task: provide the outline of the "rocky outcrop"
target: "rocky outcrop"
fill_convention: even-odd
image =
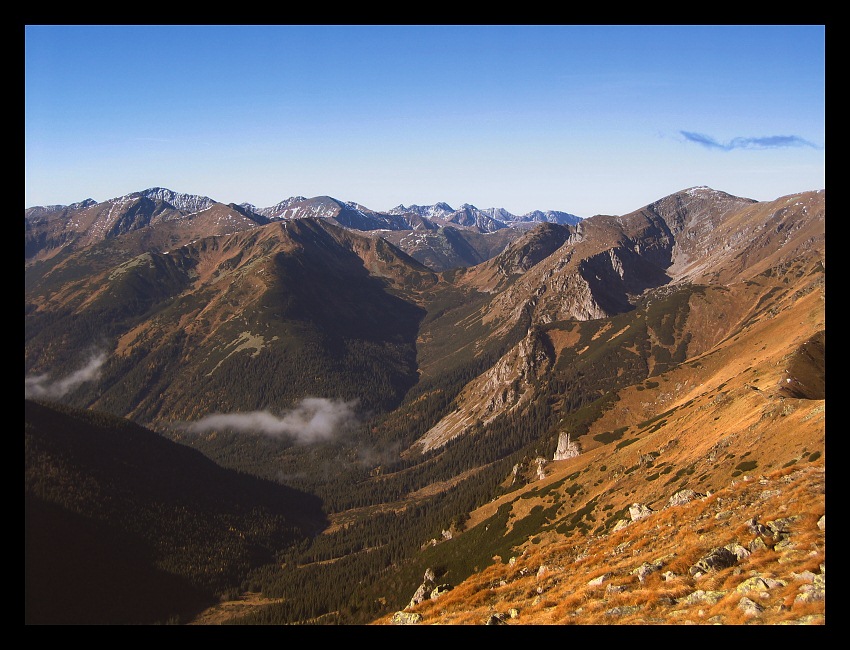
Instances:
[[[506,411],[527,403],[534,391],[534,384],[548,373],[555,361],[555,355],[550,342],[544,333],[533,327],[523,339],[506,354],[489,370],[468,384],[458,399],[458,408],[449,414],[422,436],[415,446],[427,451],[440,447],[457,436],[472,430],[476,423],[486,424]]]
[[[562,432],[559,436],[558,445],[553,457],[554,461],[569,459],[580,455],[581,451],[580,443],[576,442],[571,442],[569,432]]]
[[[638,503],[633,503],[629,508],[629,513],[632,521],[636,521],[650,515],[655,511],[649,507],[645,505]]]
[[[435,600],[452,589],[451,585],[444,583],[438,585],[435,581],[435,574],[433,569],[428,568],[423,577],[423,581],[416,590],[413,596],[405,609],[410,609],[414,607],[425,600]],[[403,613],[399,612],[397,615]]]
[[[392,616],[392,625],[406,625],[417,624],[421,622],[422,616],[417,613],[398,611]]]

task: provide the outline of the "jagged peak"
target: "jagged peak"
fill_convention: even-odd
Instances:
[[[153,187],[142,191],[121,197],[117,200],[124,200],[137,197],[140,197],[163,201],[173,206],[177,209],[183,211],[197,212],[208,208],[218,202],[206,196],[183,193],[176,192],[167,188],[159,187]]]
[[[432,205],[422,205],[412,204],[409,206],[400,205],[388,211],[388,214],[395,215],[401,215],[407,213],[413,213],[421,216],[430,217],[437,216],[439,217],[454,213],[457,211],[445,202],[439,202]]]

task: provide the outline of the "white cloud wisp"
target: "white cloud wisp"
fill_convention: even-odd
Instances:
[[[100,376],[101,369],[106,360],[107,356],[105,352],[100,352],[93,355],[85,365],[64,378],[51,381],[48,374],[42,374],[25,378],[25,398],[61,398],[83,383],[97,380]]]
[[[273,437],[289,436],[299,443],[310,443],[332,440],[357,420],[355,410],[356,400],[349,402],[324,398],[309,397],[302,400],[292,409],[278,416],[266,411],[255,411],[246,413],[216,414],[210,415],[190,424],[186,427],[189,432],[200,433],[212,430],[222,430],[227,429],[245,433],[259,433]]]

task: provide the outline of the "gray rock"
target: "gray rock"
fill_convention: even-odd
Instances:
[[[712,570],[719,570],[730,567],[737,563],[738,557],[726,547],[718,547],[711,550],[709,554],[700,559],[695,565],[690,568],[689,572],[693,575],[697,573],[706,573]]]
[[[617,606],[605,611],[605,614],[609,616],[622,616],[634,613],[640,611],[641,607],[639,606]]]
[[[421,622],[422,616],[417,613],[398,611],[392,616],[392,625],[406,625],[417,624]]]
[[[667,507],[683,505],[697,498],[701,498],[705,497],[705,494],[698,493],[691,489],[683,489],[672,495],[668,501]]]
[[[711,591],[697,590],[688,595],[677,600],[677,604],[683,605],[710,604],[716,604],[719,600],[725,596],[725,592],[717,591]]]
[[[768,591],[770,587],[766,581],[766,580],[758,576],[750,577],[735,588],[735,591],[741,593],[746,593],[754,591],[763,592]]]
[[[629,520],[621,519],[616,522],[616,523],[612,529],[612,532],[616,532],[628,526],[631,522]]]
[[[630,506],[629,511],[632,521],[636,521],[650,515],[654,512],[651,508],[642,504],[635,503]]]
[[[640,582],[644,582],[647,576],[661,569],[663,565],[646,562],[644,563],[632,571],[631,573],[637,575]]]
[[[818,601],[825,599],[825,577],[822,575],[815,577],[814,581],[810,584],[804,584],[799,588],[799,592],[795,598],[794,603],[806,603]]]
[[[751,553],[748,549],[736,543],[732,543],[724,547],[735,555],[738,561],[742,560],[749,556]]]
[[[762,606],[745,596],[741,598],[737,606],[741,610],[743,611],[745,615],[749,617],[756,616],[762,613],[765,610]]]
[[[588,586],[600,586],[614,574],[612,574],[607,572],[587,582]]]
[[[754,535],[762,537],[765,536],[770,536],[773,534],[770,528],[758,522],[756,518],[751,518],[747,523],[749,529]]]

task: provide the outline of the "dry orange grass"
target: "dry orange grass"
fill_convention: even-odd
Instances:
[[[493,564],[435,600],[422,602],[411,610],[422,615],[422,624],[484,625],[493,614],[501,614],[505,624],[597,624],[614,625],[713,624],[738,625],[824,622],[825,600],[800,602],[801,587],[812,580],[805,572],[818,575],[825,560],[825,534],[816,524],[824,512],[824,467],[822,461],[786,468],[763,477],[735,483],[711,496],[659,511],[615,533],[590,538],[575,533],[565,540],[529,546],[510,563],[496,557]],[[756,536],[747,523],[754,518],[761,524],[784,518],[789,537],[775,549],[755,550],[731,567],[709,571],[697,578],[690,573],[691,567],[713,549],[735,543],[746,547]],[[747,580],[758,576],[775,581],[768,587],[738,588]],[[635,570],[646,563],[659,567],[639,578]],[[601,575],[601,584],[587,584]]]

